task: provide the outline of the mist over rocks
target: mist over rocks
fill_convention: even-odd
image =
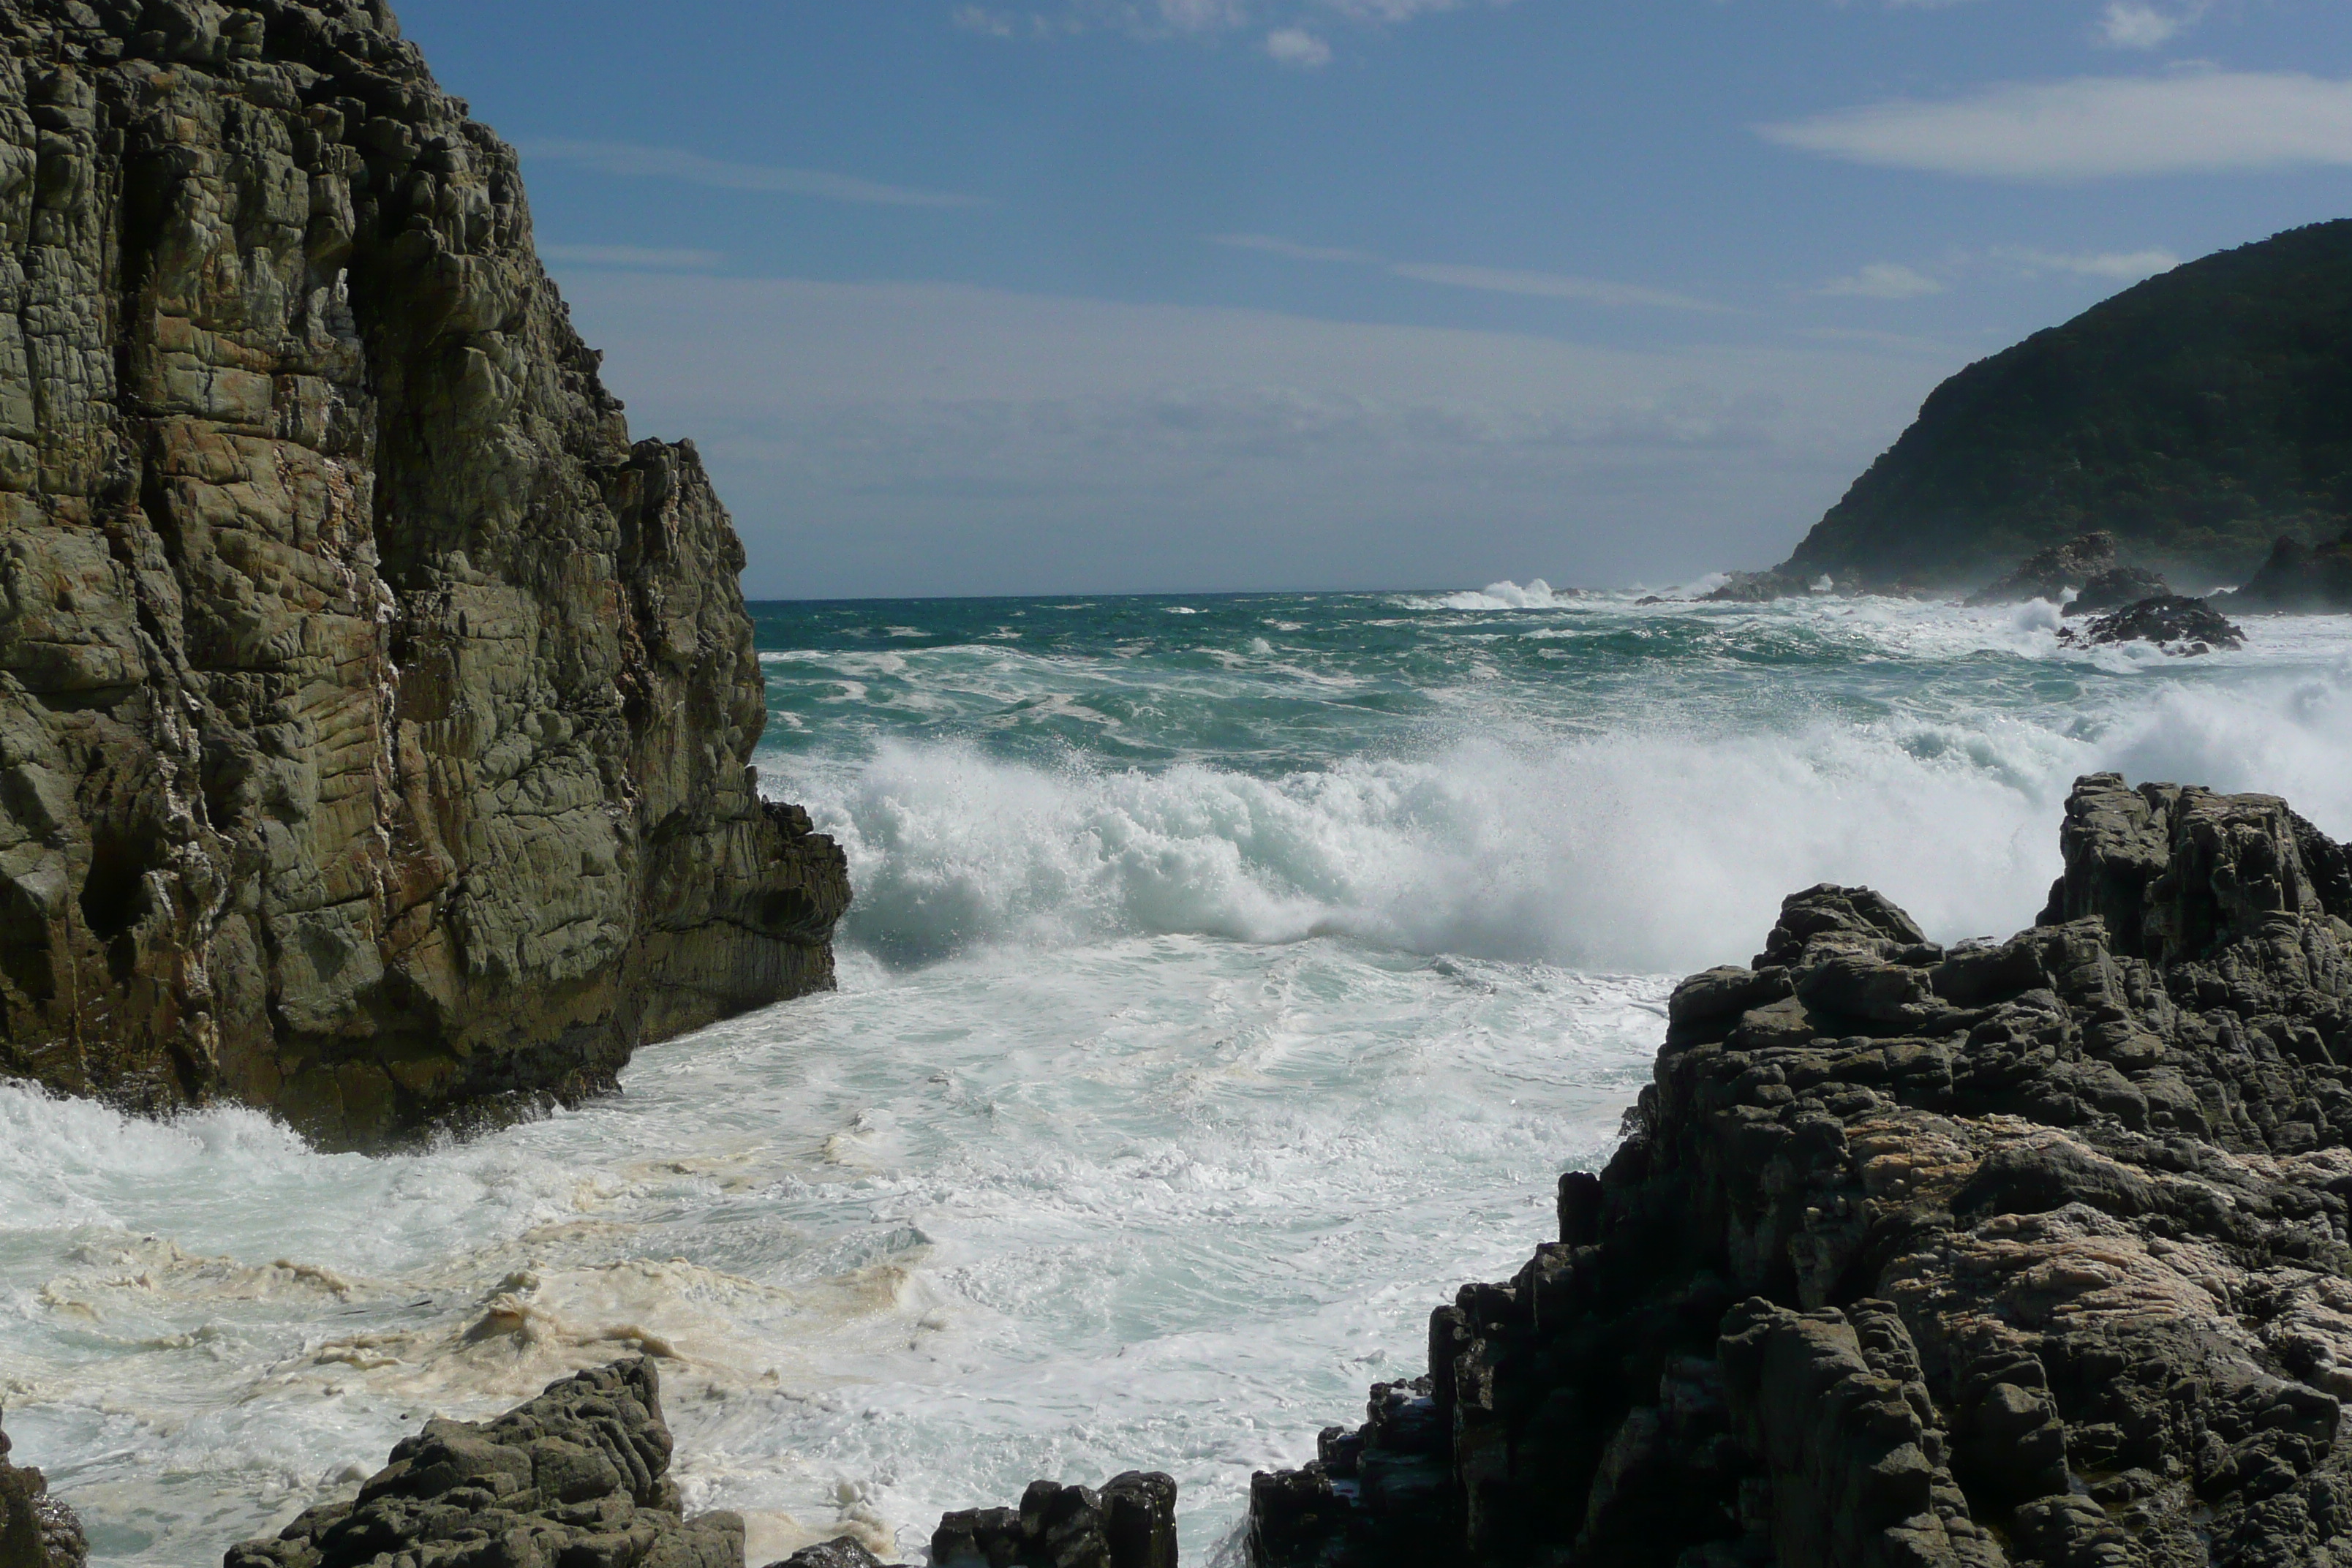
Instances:
[[[381,0],[0,0],[0,1073],[153,1110],[228,1098],[268,1108],[331,1146],[367,1146],[452,1114],[605,1089],[635,1046],[832,983],[831,931],[850,897],[843,855],[795,808],[761,800],[749,764],[766,717],[735,532],[690,444],[635,441],[536,256],[515,153],[437,86]]]
[[[2061,833],[2064,868],[2036,926],[2005,942],[1938,946],[1878,893],[1825,885],[1794,895],[1752,963],[1695,975],[1673,994],[1666,1043],[1607,1171],[1560,1178],[1558,1235],[1509,1282],[1470,1285],[1432,1315],[1426,1374],[1373,1387],[1364,1426],[1327,1429],[1313,1464],[1255,1478],[1246,1552],[1259,1568],[1463,1561],[1640,1564],[2317,1564],[2352,1553],[2352,1459],[2337,1437],[2352,1385],[2352,856],[2279,800],[2094,774],[2076,784]]]

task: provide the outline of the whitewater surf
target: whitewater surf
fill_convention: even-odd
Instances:
[[[2352,832],[2352,622],[2260,619],[2245,651],[2192,658],[2062,647],[2052,605],[1990,611],[1829,597],[1764,606],[1649,605],[1526,584],[1459,594],[915,602],[758,606],[772,712],[762,773],[847,848],[859,900],[842,933],[843,988],[641,1053],[618,1097],[482,1138],[384,1159],[320,1155],[257,1113],[218,1110],[163,1124],[0,1088],[0,1381],[12,1436],[86,1519],[99,1561],[204,1561],[359,1476],[428,1414],[489,1415],[571,1368],[643,1350],[661,1356],[688,1505],[744,1510],[757,1562],[842,1529],[912,1554],[940,1510],[1008,1500],[1033,1476],[1093,1482],[1133,1463],[1166,1468],[1182,1483],[1186,1552],[1211,1552],[1238,1520],[1250,1470],[1303,1460],[1302,1434],[1358,1417],[1365,1383],[1415,1368],[1428,1306],[1462,1280],[1507,1272],[1548,1229],[1554,1175],[1602,1160],[1655,1049],[1674,976],[1746,956],[1782,895],[1822,879],[1880,886],[1943,939],[2007,932],[2033,919],[2058,866],[2051,826],[2073,778],[2096,769],[2284,794],[2331,835]]]

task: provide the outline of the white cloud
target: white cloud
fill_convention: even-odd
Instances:
[[[2058,253],[2028,247],[2004,247],[1991,251],[1992,258],[2012,264],[2031,273],[2054,271],[2103,279],[2135,282],[2168,270],[2180,264],[2180,257],[2158,247],[2133,252]]]
[[[2192,0],[2170,9],[2142,0],[2108,0],[2094,30],[2094,38],[2108,47],[2146,50],[2159,47],[2202,18],[2210,7],[2210,0]]]
[[[951,24],[960,29],[992,37],[1009,37],[1014,33],[1015,24],[1011,15],[989,12],[978,5],[967,4],[958,6],[951,14]]]
[[[1211,243],[1229,247],[1258,251],[1297,260],[1368,264],[1381,264],[1381,258],[1360,250],[1304,245],[1274,237],[1253,234],[1233,234],[1211,237]]]
[[[630,269],[682,270],[713,270],[724,266],[727,258],[723,253],[701,249],[647,247],[624,246],[541,244],[537,248],[543,261],[553,264]]]
[[[1615,307],[1634,306],[1723,312],[1727,308],[1710,301],[1659,289],[1570,275],[1451,264],[1391,261],[1369,252],[1349,248],[1310,246],[1261,234],[1233,234],[1210,237],[1210,243],[1304,261],[1342,263],[1378,267],[1392,276],[1429,284],[1535,298],[1578,300]]]
[[[720,161],[681,150],[593,141],[552,139],[525,142],[520,149],[527,159],[576,164],[614,176],[664,179],[714,188],[797,195],[852,204],[937,208],[971,207],[988,205],[982,199],[968,195],[900,187],[828,172]]]
[[[1905,300],[1946,292],[1945,283],[1906,266],[1892,263],[1874,263],[1864,266],[1855,274],[1832,280],[1816,291],[1822,295],[1866,298],[1880,300]]]
[[[1303,68],[1318,68],[1328,64],[1333,56],[1330,47],[1313,34],[1299,26],[1276,29],[1267,36],[1265,46],[1268,54],[1278,62]]]
[[[1761,135],[1784,145],[1864,164],[1982,177],[2051,181],[2352,164],[2352,84],[2295,73],[2210,72],[2157,78],[2093,78],[1998,87],[1968,98],[1936,103],[1895,100],[1759,129]]]

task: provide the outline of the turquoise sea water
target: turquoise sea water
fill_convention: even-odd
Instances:
[[[572,1367],[640,1351],[659,1354],[689,1503],[746,1511],[758,1563],[844,1529],[915,1562],[940,1510],[1013,1500],[1033,1476],[1094,1482],[1137,1464],[1178,1475],[1188,1559],[1207,1561],[1236,1521],[1251,1468],[1305,1458],[1320,1426],[1355,1418],[1367,1382],[1413,1373],[1428,1310],[1463,1279],[1507,1272],[1546,1234],[1557,1172],[1601,1160],[1655,1047],[1673,976],[1753,952],[1784,893],[1825,879],[1877,885],[1944,938],[2006,932],[2031,921],[2055,870],[2058,805],[2074,774],[2095,768],[2282,792],[2330,831],[2352,836],[2352,621],[2264,620],[2246,651],[2194,660],[2060,646],[2057,612],[1823,599],[1758,609],[1501,585],[1421,594],[755,605],[772,718],[759,762],[770,792],[803,802],[847,847],[859,900],[841,935],[842,988],[640,1053],[621,1097],[427,1154],[322,1157],[253,1112],[213,1111],[159,1126],[0,1086],[0,1385],[12,1436],[87,1515],[102,1562],[192,1563],[359,1479],[427,1414],[488,1415]]]

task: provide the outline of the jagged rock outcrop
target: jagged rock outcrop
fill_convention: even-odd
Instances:
[[[2238,612],[2342,613],[2352,610],[2352,530],[2336,540],[2311,547],[2290,536],[2280,537],[2261,566],[2239,589],[2214,597]]]
[[[435,1419],[394,1447],[390,1464],[362,1485],[355,1499],[311,1507],[274,1539],[246,1542],[226,1552],[224,1568],[471,1568],[477,1564],[599,1565],[603,1568],[742,1568],[744,1521],[730,1511],[683,1517],[677,1484],[667,1477],[674,1444],[660,1410],[658,1377],[650,1360],[638,1358],[559,1380],[537,1398],[487,1424]]]
[[[10,1463],[11,1443],[5,1431],[0,1431],[0,1568],[82,1568],[88,1559],[88,1546],[79,1521],[71,1509],[47,1492],[46,1479],[39,1469]]]
[[[2159,645],[2167,652],[2190,656],[2206,654],[2216,648],[2232,649],[2244,646],[2244,632],[2203,599],[2161,594],[2095,617],[2078,632],[2069,627],[2058,633],[2061,642],[2097,645],[2143,640]]]
[[[1510,1282],[1468,1286],[1432,1317],[1427,1375],[1375,1388],[1364,1426],[1326,1431],[1314,1465],[1255,1479],[1247,1545],[1259,1568],[1473,1562],[1706,1568],[1753,1565],[2281,1565],[2352,1561],[2352,1447],[2339,1432],[2352,1357],[2352,857],[2280,801],[2100,775],[2078,782],[2061,832],[2065,868],[2037,926],[2008,941],[1939,947],[1879,894],[1823,885],[1794,896],[1753,963],[1691,977],[1673,995],[1666,1044],[1608,1170],[1560,1179],[1559,1232]]]
[[[607,1086],[635,1045],[830,983],[829,932],[849,897],[842,856],[796,809],[761,802],[748,764],[766,715],[733,531],[690,445],[635,442],[535,255],[514,153],[438,89],[380,0],[0,0],[0,1073],[155,1108],[230,1096],[273,1108],[331,1143],[364,1144],[495,1096],[572,1095]]]
[[[1997,580],[1964,601],[1971,607],[2018,603],[2038,598],[2057,602],[2068,592],[2083,590],[2090,582],[2119,570],[2116,541],[2112,533],[2095,530],[2036,552]]]

